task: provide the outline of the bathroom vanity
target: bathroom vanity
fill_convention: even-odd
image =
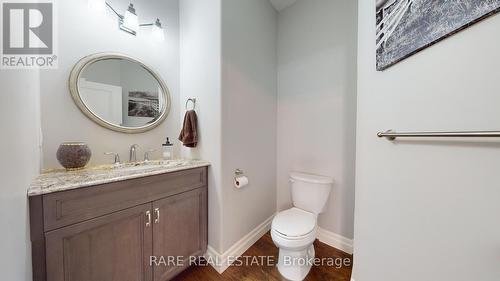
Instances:
[[[62,171],[50,171],[43,174],[33,182],[28,193],[29,198],[32,249],[33,281],[160,281],[169,280],[189,266],[189,256],[202,256],[207,250],[207,171],[209,163],[202,161],[159,161],[140,164],[118,166],[105,166],[70,172]],[[184,265],[165,263],[159,265],[151,264],[152,257],[168,261],[168,257],[176,257],[177,262],[178,256],[185,260]]]

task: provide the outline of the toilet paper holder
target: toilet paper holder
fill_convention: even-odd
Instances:
[[[249,180],[247,176],[244,175],[244,171],[240,169],[236,169],[234,173],[234,187],[238,189],[242,188],[248,185],[249,184]]]
[[[234,177],[236,181],[237,176],[238,177],[244,175],[244,171],[240,169],[236,169],[234,173],[235,175]]]

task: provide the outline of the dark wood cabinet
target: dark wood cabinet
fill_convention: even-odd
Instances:
[[[146,226],[147,220],[146,213],[151,212],[151,204],[146,204],[80,223],[46,233],[47,263],[47,280],[56,281],[82,281],[97,280],[120,281],[152,281],[152,269],[147,261],[152,254],[152,225]]]
[[[189,170],[78,189],[30,197],[31,232],[33,259],[33,281],[168,281],[189,266],[189,257],[203,255],[207,248],[207,167]],[[170,263],[155,265],[150,264],[152,256],[168,260],[170,256],[181,262],[177,264]]]
[[[169,280],[190,265],[189,257],[203,255],[206,250],[207,239],[206,215],[206,190],[198,189],[193,191],[161,200],[153,202],[153,207],[155,215],[153,233],[153,254],[157,257],[176,257],[174,263],[169,263],[159,266],[154,267],[154,280]]]

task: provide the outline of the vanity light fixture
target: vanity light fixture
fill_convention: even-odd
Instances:
[[[88,7],[94,10],[101,11],[105,6],[109,7],[118,18],[119,22],[119,28],[124,31],[133,35],[137,35],[140,27],[145,26],[151,26],[153,30],[151,30],[153,38],[157,41],[164,41],[165,38],[163,29],[160,20],[158,19],[153,23],[143,24],[139,24],[139,20],[134,5],[130,3],[124,15],[122,15],[115,10],[109,3],[104,0],[88,0]]]

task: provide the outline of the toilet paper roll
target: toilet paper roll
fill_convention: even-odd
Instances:
[[[248,185],[249,181],[247,177],[245,176],[239,176],[241,177],[236,177],[234,181],[234,186],[239,189],[240,188],[244,187],[244,186]]]

